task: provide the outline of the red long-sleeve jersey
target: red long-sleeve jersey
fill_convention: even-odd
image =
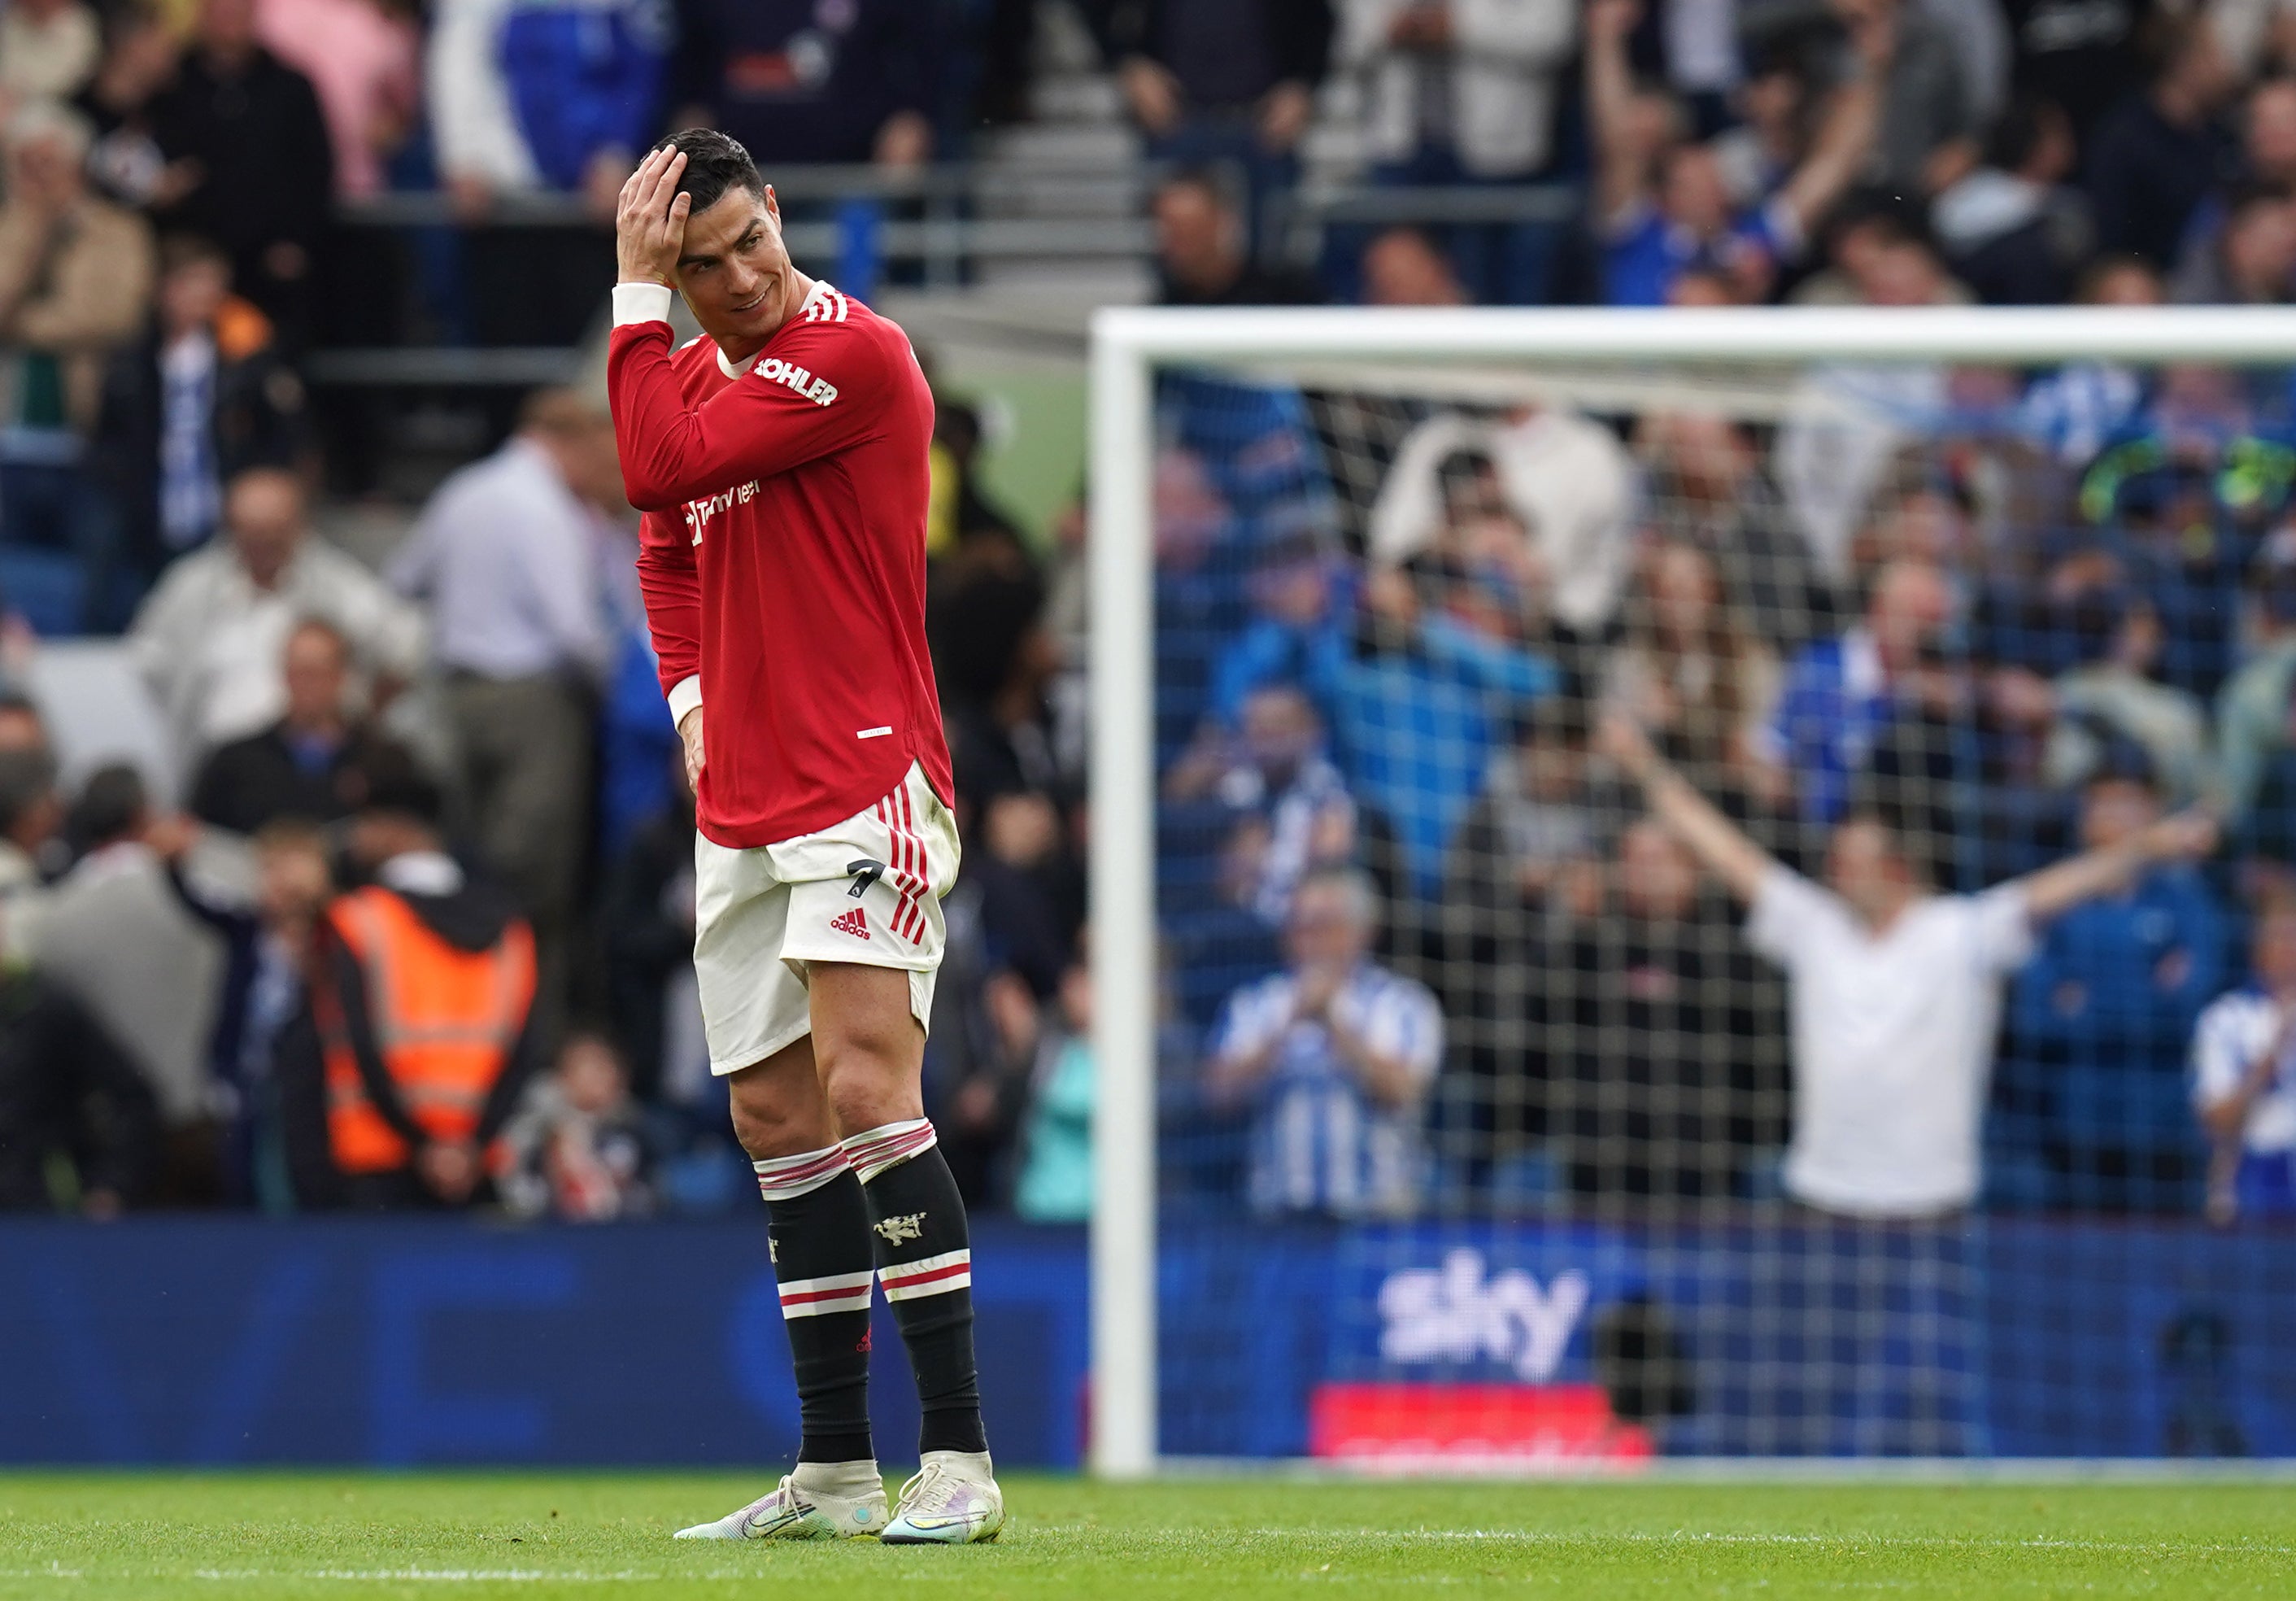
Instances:
[[[951,771],[924,629],[931,393],[902,330],[823,283],[744,370],[731,367],[707,337],[674,352],[667,321],[627,322],[611,332],[608,383],[627,493],[644,514],[638,567],[664,691],[680,711],[698,695],[704,712],[706,759],[696,800],[701,832],[728,848],[761,847],[826,828],[867,809],[896,788],[914,760],[945,801],[952,798]]]

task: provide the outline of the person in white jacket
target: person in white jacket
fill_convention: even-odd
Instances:
[[[1578,37],[1577,0],[1341,0],[1336,54],[1341,70],[1356,78],[1362,98],[1361,129],[1374,182],[1404,185],[1525,184],[1540,177],[1550,165],[1559,77],[1573,57]],[[1562,225],[1559,218],[1452,227],[1447,242],[1469,291],[1480,300],[1529,303],[1547,300]]]
[[[1496,497],[1526,539],[1527,572],[1536,572],[1540,602],[1553,619],[1582,640],[1599,637],[1614,612],[1630,566],[1635,506],[1630,457],[1610,430],[1570,412],[1554,407],[1523,406],[1498,418],[1439,412],[1406,434],[1369,512],[1366,532],[1369,557],[1374,569],[1394,568],[1445,540],[1451,518],[1443,479],[1447,464],[1463,456],[1488,462]]]

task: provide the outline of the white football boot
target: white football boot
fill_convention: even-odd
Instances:
[[[881,1538],[887,1544],[937,1543],[954,1544],[995,1541],[1006,1518],[1001,1494],[988,1454],[937,1451],[924,1454],[919,1473],[903,1485],[894,1518],[883,1527]]]
[[[888,1499],[873,1465],[829,1465],[837,1471],[828,1474],[808,1473],[809,1463],[783,1479],[772,1492],[719,1520],[682,1530],[674,1537],[680,1539],[832,1539],[876,1535],[887,1527]]]

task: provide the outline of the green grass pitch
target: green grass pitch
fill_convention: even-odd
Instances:
[[[2267,1482],[2068,1483],[1370,1483],[1242,1479],[1109,1486],[1073,1479],[1008,1479],[1013,1520],[998,1545],[968,1548],[672,1544],[670,1530],[739,1505],[761,1485],[724,1474],[0,1474],[0,1597],[789,1597],[795,1601],[1069,1597],[2296,1597],[2296,1484]]]

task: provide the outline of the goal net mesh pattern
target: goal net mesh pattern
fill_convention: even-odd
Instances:
[[[2296,674],[2296,411],[2287,370],[2083,365],[2028,371],[1910,364],[1408,365],[1336,360],[1157,372],[1153,450],[1159,1430],[1167,1457],[1320,1457],[1385,1466],[1513,1466],[1677,1454],[2115,1457],[2296,1453],[2296,1252],[2281,1220],[2296,1096],[2265,1068],[2245,1129],[2213,1134],[2195,1107],[2195,1038],[2213,1017],[2235,1078],[2283,1041],[2257,970],[2296,883],[2290,678]],[[2018,913],[2019,881],[2199,802],[2225,818],[2211,857],[2158,866],[2045,922]],[[1639,726],[1679,776],[1773,861],[1751,915],[1613,758],[1611,719]]]

